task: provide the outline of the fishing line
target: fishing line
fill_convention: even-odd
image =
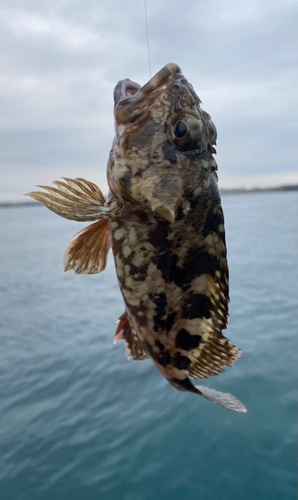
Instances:
[[[147,45],[148,56],[149,74],[151,80],[151,70],[150,53],[149,39],[148,24],[147,11],[147,7],[146,0],[144,0],[145,18],[146,29]]]

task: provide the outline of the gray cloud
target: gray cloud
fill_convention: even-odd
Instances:
[[[32,175],[36,175],[35,183],[49,182],[62,175],[90,175],[104,184],[106,163],[113,136],[112,94],[115,83],[120,79],[128,77],[142,84],[148,79],[148,65],[143,0],[134,0],[101,2],[97,0],[42,0],[28,1],[3,0],[0,12],[0,102],[0,157],[3,180],[0,187],[0,196],[16,196],[18,192],[31,189]],[[249,184],[249,175],[257,183],[258,174],[263,183],[282,178],[295,180],[296,158],[295,144],[296,140],[296,37],[297,13],[296,2],[288,0],[252,0],[248,3],[231,0],[190,0],[184,3],[171,0],[147,0],[152,69],[154,73],[170,61],[178,63],[202,100],[204,108],[211,114],[218,129],[218,160],[222,182]]]

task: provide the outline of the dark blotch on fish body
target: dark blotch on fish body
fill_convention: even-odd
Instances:
[[[176,347],[189,351],[198,347],[201,341],[201,336],[199,335],[192,335],[188,333],[185,329],[181,329],[178,333],[176,337]]]
[[[179,353],[177,353],[174,358],[173,363],[176,368],[180,370],[187,370],[191,362],[189,358],[186,356],[182,355]]]
[[[177,162],[177,156],[175,147],[170,143],[171,142],[166,141],[163,147],[163,151],[165,158],[170,161],[171,164],[176,164]]]
[[[156,306],[156,313],[153,319],[154,319],[154,330],[158,332],[159,329],[164,330],[166,325],[166,319],[162,319],[165,314],[166,314],[167,302],[166,294],[162,293],[158,295],[155,298],[154,302]],[[149,298],[151,298],[150,296],[149,294]]]
[[[168,379],[169,383],[176,389],[182,391],[184,391],[197,392],[195,388],[189,379],[189,378],[182,379],[174,378],[172,379]]]
[[[203,231],[202,232],[203,236],[207,236],[212,232],[218,233],[218,229],[219,225],[224,223],[224,220],[222,214],[209,214],[206,219]]]
[[[165,328],[167,332],[169,332],[174,324],[176,318],[176,314],[175,312],[168,314],[166,321],[166,328]]]
[[[167,250],[170,246],[169,240],[167,238],[169,232],[168,225],[168,224],[164,223],[166,224],[161,224],[154,228],[154,230],[149,232],[148,239],[149,242],[156,248],[158,248],[159,254],[160,254]],[[164,264],[164,258],[161,262]]]
[[[162,351],[166,348],[164,346],[158,339],[155,341],[155,345]]]
[[[197,247],[189,250],[184,261],[184,265],[181,269],[177,264],[178,258],[176,255],[172,255],[170,268],[169,275],[163,275],[166,282],[173,281],[177,286],[181,287],[186,284],[191,282],[194,276],[199,276],[203,274],[209,274],[210,276],[214,276],[215,270],[217,267],[217,259],[205,251],[204,247]]]
[[[131,276],[133,276],[135,281],[139,281],[143,282],[147,275],[148,265],[148,264],[138,267],[133,265],[130,260],[129,262],[130,270],[129,272]],[[123,259],[123,263],[124,261],[126,259]]]
[[[155,123],[151,120],[148,122],[135,133],[131,134],[128,135],[127,142],[127,148],[130,149],[134,147],[139,147],[145,144],[149,144],[152,143],[152,139],[158,132],[160,128],[160,124],[159,123]]]
[[[169,351],[164,349],[157,352],[154,351],[152,346],[149,342],[145,341],[143,343],[145,347],[151,358],[164,367],[170,364],[171,364],[171,356]]]
[[[133,314],[136,320],[140,326],[147,326],[147,321],[148,323],[146,316],[147,309],[146,308],[144,305],[135,306],[131,305],[127,300],[126,305],[129,310],[131,314]],[[144,314],[142,315],[138,314],[138,312],[140,312]]]
[[[128,175],[124,176],[121,180],[121,182],[122,186],[128,190],[130,188],[131,184],[131,182],[132,180],[130,175]]]
[[[200,318],[204,317],[207,319],[211,317],[212,305],[210,299],[206,295],[202,294],[193,294],[189,296],[188,301],[184,310],[185,318],[190,319]]]

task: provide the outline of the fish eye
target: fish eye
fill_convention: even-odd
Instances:
[[[180,140],[185,138],[189,132],[189,128],[187,124],[182,120],[179,120],[176,124],[174,128],[174,135],[176,139]]]
[[[177,148],[185,151],[195,149],[198,147],[201,139],[203,130],[203,126],[202,121],[191,115],[185,115],[180,115],[179,118],[172,122],[169,132],[171,140]]]

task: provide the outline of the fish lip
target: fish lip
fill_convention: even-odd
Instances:
[[[141,87],[138,83],[134,82],[127,78],[119,81],[116,85],[114,89],[114,101],[115,107],[121,102],[135,95],[141,88]]]
[[[170,63],[165,66],[132,96],[122,100],[119,100],[115,107],[115,116],[117,121],[123,125],[129,124],[134,122],[141,117],[142,113],[149,107],[156,98],[160,94],[170,87],[177,73],[181,73],[181,70],[179,66],[173,63]]]

